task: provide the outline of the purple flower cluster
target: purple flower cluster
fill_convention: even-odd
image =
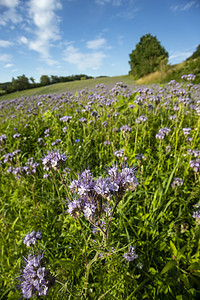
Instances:
[[[18,167],[15,168],[11,166],[7,168],[7,173],[12,173],[18,180],[20,177],[21,176],[26,175],[30,176],[28,175],[34,174],[32,175],[36,174],[36,170],[39,165],[39,163],[35,162],[33,162],[33,158],[30,158],[25,164],[24,166]]]
[[[200,209],[196,209],[198,210],[194,211],[192,217],[195,218],[196,221],[199,226],[200,222]]]
[[[60,118],[60,121],[67,123],[71,121],[70,120],[73,118],[70,116],[64,116]]]
[[[165,128],[159,129],[159,131],[156,135],[156,139],[164,139],[166,135],[168,135],[171,130],[170,128],[166,127]]]
[[[7,136],[4,134],[0,136],[0,144],[6,143],[4,142],[7,140]]]
[[[63,165],[64,165],[67,159],[67,157],[63,154],[60,153],[58,149],[57,151],[48,151],[48,155],[47,155],[43,158],[42,163],[44,165],[43,169],[47,171],[52,168],[57,169]]]
[[[123,157],[124,153],[124,149],[119,149],[121,150],[117,150],[114,152],[114,156],[119,157],[117,158],[122,157]]]
[[[175,177],[173,181],[172,186],[173,188],[183,185],[183,180],[179,178],[177,178]]]
[[[35,245],[37,240],[40,239],[41,239],[41,232],[37,231],[38,232],[33,231],[29,234],[27,234],[23,240],[23,242],[26,246],[30,247],[31,244]]]
[[[120,130],[123,132],[132,132],[131,126],[130,128],[128,125],[124,125],[120,127]]]
[[[115,196],[116,201],[120,201],[123,197],[126,190],[135,190],[138,184],[137,180],[135,176],[135,168],[129,168],[125,167],[120,172],[115,165],[114,167],[109,168],[107,177],[103,179],[98,177],[95,181],[92,177],[90,170],[86,170],[82,172],[79,176],[77,180],[72,181],[69,187],[72,191],[76,193],[77,197],[71,202],[69,202],[67,212],[73,217],[79,217],[82,213],[90,221],[94,223],[100,218],[102,214],[107,212],[109,205],[109,201]]]
[[[196,172],[200,172],[200,159],[195,159],[197,160],[191,160],[190,163],[190,167],[192,167],[194,171],[194,172],[198,173]]]
[[[43,296],[47,295],[47,292],[50,287],[54,284],[54,278],[51,276],[49,271],[45,268],[43,260],[43,255],[39,255],[37,256],[34,254],[29,254],[27,258],[28,259],[24,258],[26,264],[23,270],[22,271],[20,278],[21,282],[21,289],[23,296],[23,297],[28,299],[37,294],[39,295],[37,296]]]
[[[143,115],[142,115],[136,119],[135,122],[138,123],[142,123],[146,121],[147,121],[147,117]]]
[[[196,76],[193,74],[189,74],[187,75],[182,75],[181,78],[182,79],[189,81],[193,81],[194,80]]]
[[[129,247],[129,249],[127,253],[124,253],[124,258],[129,262],[134,260],[138,258],[138,254],[135,253],[135,246],[134,248],[131,244]]]
[[[183,132],[183,134],[187,136],[188,135],[189,135],[191,130],[193,129],[190,128],[182,128]]]

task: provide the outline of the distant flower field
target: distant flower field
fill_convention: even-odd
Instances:
[[[200,138],[200,85],[193,85],[194,75],[190,74],[182,76],[182,83],[177,83],[174,79],[165,85],[154,85],[147,87],[136,87],[133,91],[120,81],[110,90],[103,84],[97,85],[94,91],[83,90],[79,92],[30,96],[0,101],[0,229],[1,233],[0,246],[0,299],[40,298],[44,296],[48,299],[182,299],[200,299],[200,293]]]

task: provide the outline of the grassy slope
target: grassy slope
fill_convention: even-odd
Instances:
[[[181,63],[175,65],[171,65],[167,66],[165,70],[159,71],[157,71],[141,78],[136,81],[137,84],[147,84],[160,83],[164,83],[168,82],[173,79],[177,80],[175,81],[180,81],[181,76],[184,75],[189,74],[191,73],[196,75],[196,79],[194,83],[199,83],[200,81],[200,58],[196,58],[198,59],[191,59],[187,61],[187,60]]]
[[[6,95],[0,96],[0,100],[18,98],[24,95],[25,96],[32,95],[38,95],[54,93],[59,93],[68,91],[71,92],[75,92],[83,89],[88,88],[89,90],[94,89],[97,84],[103,83],[110,88],[111,87],[116,83],[119,82],[123,82],[123,83],[134,87],[135,83],[131,77],[132,76],[126,75],[121,76],[98,78],[97,78],[85,80],[79,81],[81,80],[69,82],[53,84],[48,86],[41,87],[27,90],[16,92]]]

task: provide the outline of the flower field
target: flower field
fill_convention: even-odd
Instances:
[[[129,88],[120,82],[110,90],[103,84],[98,84],[92,92],[85,89],[75,93],[64,92],[59,94],[36,95],[0,101],[0,229],[1,233],[0,246],[0,299],[44,298],[49,299],[168,299],[200,299],[200,293],[200,138],[200,85],[193,85],[194,75],[190,74],[182,76],[182,83],[177,83],[174,79],[165,85]]]

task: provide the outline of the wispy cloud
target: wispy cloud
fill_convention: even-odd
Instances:
[[[87,69],[95,70],[99,69],[102,66],[103,62],[103,61],[106,56],[102,51],[96,51],[88,53],[84,53],[79,50],[79,49],[74,47],[73,45],[69,45],[64,52],[64,57],[63,59],[68,62],[75,65],[79,70],[89,70]]]
[[[3,26],[7,26],[12,24],[16,24],[22,21],[22,17],[21,16],[17,11],[17,7],[19,6],[20,2],[19,0],[1,0],[0,3],[0,8],[3,7],[4,12],[0,14],[0,25]]]
[[[120,6],[121,5],[123,0],[95,0],[95,3],[100,5],[104,5],[109,3],[113,5],[114,6]]]
[[[194,1],[185,2],[179,5],[176,5],[171,7],[171,10],[175,12],[178,11],[188,11],[191,7],[195,6],[196,8],[200,5],[199,4],[197,0],[192,0]]]
[[[9,41],[5,40],[0,40],[0,47],[1,47],[5,48],[13,45],[13,43]]]
[[[186,50],[184,51],[176,51],[171,53],[169,57],[169,62],[174,64],[182,62],[186,59],[191,56],[193,52],[191,51]]]
[[[8,68],[13,67],[13,64],[9,63],[5,65],[4,68]]]
[[[12,59],[11,55],[7,54],[0,54],[0,61],[6,63],[10,63],[10,62]]]
[[[129,8],[127,9],[122,11],[114,16],[112,17],[115,18],[120,18],[128,20],[135,18],[135,17],[140,9],[141,8]]]
[[[52,65],[56,63],[52,58],[50,53],[50,49],[53,45],[54,42],[60,39],[59,29],[58,25],[59,19],[56,14],[55,11],[62,8],[60,1],[54,0],[31,0],[29,6],[29,14],[34,27],[33,34],[35,34],[35,39],[29,42],[29,48],[40,53],[41,57],[47,64]],[[25,38],[24,41],[25,43]]]
[[[19,38],[19,42],[23,44],[28,44],[28,39],[24,36],[22,36]]]
[[[106,41],[106,39],[102,38],[97,38],[99,39],[92,40],[87,42],[87,48],[95,50],[102,48],[104,45],[105,47]]]

